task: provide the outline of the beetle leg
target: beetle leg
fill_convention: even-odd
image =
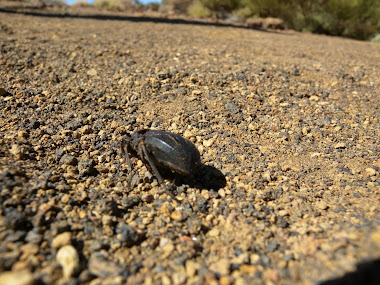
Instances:
[[[130,190],[131,186],[131,183],[134,171],[133,173],[133,171],[131,162],[128,151],[128,145],[123,138],[120,143],[121,153],[122,157],[126,160],[128,165],[129,173],[127,181],[127,186]]]
[[[127,161],[127,165],[128,164],[129,171],[132,171],[132,166],[131,161],[129,156],[127,144],[123,138],[120,144],[122,157],[123,156]]]
[[[150,158],[149,154],[144,144],[141,144],[141,147],[144,157],[149,164],[158,180],[160,184],[163,184],[163,179],[157,169],[153,162]]]
[[[177,201],[178,201],[175,197],[173,193],[169,191],[169,190],[164,183],[163,179],[150,157],[148,152],[144,144],[142,142],[141,144],[141,148],[143,153],[146,160],[149,164],[158,180],[158,181],[163,187],[166,193],[168,193],[171,197],[173,199]]]

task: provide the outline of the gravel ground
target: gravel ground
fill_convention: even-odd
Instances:
[[[315,284],[354,271],[359,263],[380,259],[379,170],[380,44],[288,31],[262,31],[237,27],[181,21],[151,21],[147,18],[92,16],[97,11],[83,10],[78,17],[61,17],[56,10],[44,10],[47,16],[20,13],[2,9],[0,15],[0,270],[0,284]],[[142,128],[162,129],[180,134],[194,142],[200,152],[203,165],[192,177],[185,179],[173,190],[176,200],[166,193],[146,166],[137,159],[132,173],[120,156],[118,142],[127,134]]]

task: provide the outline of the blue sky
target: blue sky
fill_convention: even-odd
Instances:
[[[154,2],[161,2],[161,0],[140,0],[139,2],[144,4]],[[66,0],[67,5],[68,4],[71,4],[80,0]],[[94,0],[85,0],[90,3],[94,2]]]
[[[156,1],[152,0],[140,0],[139,2],[144,4],[154,2],[161,2],[161,0],[154,0]]]

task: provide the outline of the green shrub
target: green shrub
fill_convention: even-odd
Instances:
[[[124,3],[120,0],[96,0],[93,4],[94,7],[101,9],[109,10],[114,11],[121,11],[126,9],[126,7]]]
[[[318,33],[343,36],[361,39],[369,39],[380,31],[380,0],[240,0],[238,5],[239,9],[244,8],[244,14],[248,17],[277,17],[284,20],[290,28]],[[210,2],[219,2],[216,0]]]
[[[224,10],[225,11],[230,12],[239,7],[241,1],[237,0],[198,0],[199,2],[203,4],[203,6],[211,10],[212,11]]]
[[[380,43],[380,33],[378,34],[371,39],[372,42],[375,42]]]
[[[233,14],[238,17],[244,19],[250,18],[250,17],[254,16],[254,14],[252,10],[247,6],[243,6],[239,8],[235,10],[234,10]]]
[[[230,14],[235,10],[239,8],[241,3],[241,0],[195,0],[201,4],[204,8],[204,10],[208,10],[212,17],[217,18],[224,18],[229,14]]]
[[[145,7],[147,9],[153,11],[159,11],[160,7],[160,4],[155,2],[151,2],[153,3],[146,4]]]
[[[91,4],[86,1],[82,0],[83,1],[78,1],[73,3],[73,4],[70,5],[73,7],[79,7],[83,8],[87,7],[91,7]]]
[[[189,7],[187,12],[190,16],[202,18],[210,17],[212,16],[212,12],[199,1],[194,1]]]
[[[188,8],[197,0],[162,0],[160,7],[160,11],[166,13],[177,13],[179,14],[188,12]]]
[[[242,0],[242,4],[247,7],[251,9],[253,15],[256,15],[260,17],[279,17],[284,19],[291,18],[294,14],[296,8],[295,1],[285,0]]]
[[[378,31],[380,15],[379,11],[380,1],[378,0],[328,0],[325,8],[325,12],[329,20],[324,27],[326,32],[331,34],[340,35],[362,39],[367,39]]]

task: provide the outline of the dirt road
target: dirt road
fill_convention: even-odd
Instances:
[[[379,181],[380,161],[379,152],[380,44],[289,31],[262,31],[226,25],[203,24],[195,21],[156,20],[145,17],[131,17],[124,14],[95,16],[96,11],[83,10],[81,16],[70,17],[72,11],[29,10],[28,14],[4,9],[0,11],[0,264],[1,278],[16,278],[19,285],[35,282],[69,284],[229,284],[311,284],[338,277],[355,270],[358,263],[380,259]],[[118,143],[125,134],[141,128],[161,129],[180,134],[194,142],[201,154],[204,167],[173,190],[179,203],[165,193],[147,168],[137,159],[132,175],[121,158]]]

